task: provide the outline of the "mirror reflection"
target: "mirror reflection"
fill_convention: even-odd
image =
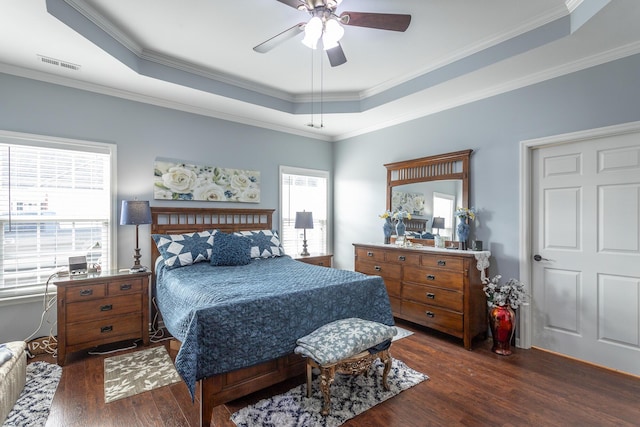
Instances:
[[[425,231],[434,235],[438,234],[447,240],[456,240],[456,224],[454,214],[455,209],[463,204],[462,180],[441,180],[408,184],[392,187],[392,211],[400,211],[405,210],[411,213],[414,219],[421,219],[425,221]],[[433,217],[442,217],[445,225],[440,228],[433,227]]]

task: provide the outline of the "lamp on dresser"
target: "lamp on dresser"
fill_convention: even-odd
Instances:
[[[444,243],[443,239],[440,235],[439,233],[440,229],[445,228],[445,218],[441,217],[434,217],[432,223],[432,229],[437,229],[437,233],[434,236],[435,247],[444,247]]]
[[[302,256],[309,256],[310,254],[307,249],[306,229],[313,229],[313,223],[312,212],[302,211],[304,212],[296,212],[295,229],[303,229],[303,251],[299,254]]]
[[[140,262],[139,236],[138,231],[139,225],[152,223],[150,207],[148,201],[140,201],[134,200],[132,201],[122,201],[121,216],[120,225],[136,225],[136,244],[134,258],[134,264],[130,269],[131,272],[137,272],[146,271],[147,267],[142,266]]]

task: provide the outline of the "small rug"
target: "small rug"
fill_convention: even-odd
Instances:
[[[231,419],[238,427],[274,426],[283,427],[335,427],[378,404],[423,381],[427,380],[428,376],[413,370],[397,359],[393,359],[392,367],[388,376],[389,391],[385,391],[381,385],[381,381],[384,365],[377,359],[370,369],[369,375],[343,375],[337,374],[331,388],[331,411],[326,417],[320,414],[323,400],[317,377],[312,382],[312,398],[306,398],[306,383],[294,388],[283,394],[259,401],[232,414]]]
[[[392,341],[396,341],[403,338],[407,337],[413,334],[413,332],[406,329],[400,327],[396,325],[397,333],[392,339]]]
[[[104,385],[105,403],[109,403],[122,398],[128,397],[181,381],[181,378],[177,372],[171,359],[164,346],[159,346],[153,348],[111,357],[104,359]]]
[[[62,368],[57,365],[39,361],[28,364],[26,368],[26,383],[16,403],[6,419],[3,427],[25,426],[34,427],[44,426],[49,415],[51,403],[57,389],[62,373]]]

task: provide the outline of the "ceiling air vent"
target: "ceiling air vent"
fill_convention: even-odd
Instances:
[[[40,61],[47,64],[71,70],[78,71],[82,66],[75,64],[57,59],[40,55],[37,55]]]

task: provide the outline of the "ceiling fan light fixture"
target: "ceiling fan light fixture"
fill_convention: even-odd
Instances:
[[[318,41],[323,33],[323,23],[321,18],[314,16],[309,21],[305,26],[305,35],[302,41],[303,44],[312,49],[316,49]]]
[[[331,49],[338,46],[338,43],[344,34],[344,29],[337,21],[333,19],[329,19],[325,24],[324,31],[322,37],[324,50]]]

